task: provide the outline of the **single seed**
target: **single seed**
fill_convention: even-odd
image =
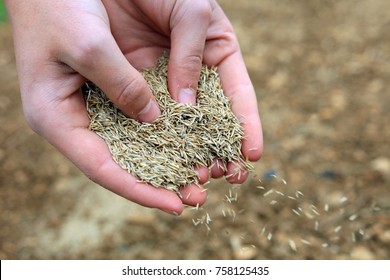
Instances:
[[[348,198],[346,196],[342,196],[344,197],[341,197],[340,202],[340,204],[342,204],[346,202],[347,200],[348,202]]]
[[[316,219],[314,227],[315,229],[315,231],[319,231],[319,223]]]
[[[324,207],[324,211],[327,212],[329,211],[329,204],[325,204]]]
[[[291,249],[295,252],[297,252],[297,248],[296,244],[293,240],[289,239],[289,244]]]
[[[283,192],[279,191],[275,191],[278,195],[282,196],[286,196],[285,195]]]
[[[271,189],[269,190],[265,193],[262,195],[265,197],[273,193],[274,191],[274,189]]]
[[[309,242],[309,241],[304,239],[300,239],[300,240],[303,244],[310,245],[312,244]]]
[[[356,214],[351,215],[348,219],[351,221],[353,221],[357,219],[358,217],[358,215]]]
[[[352,232],[351,235],[351,239],[354,244],[356,241],[356,236],[354,232]]]
[[[276,200],[272,200],[270,203],[270,205],[274,205],[278,203],[277,202]]]
[[[297,210],[293,209],[292,210],[297,216],[301,216],[301,215]]]

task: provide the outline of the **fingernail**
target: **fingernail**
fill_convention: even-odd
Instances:
[[[161,114],[160,108],[159,107],[155,100],[151,99],[150,100],[143,110],[139,113],[138,117],[140,121],[145,122],[151,122],[157,119]]]
[[[178,96],[178,100],[180,103],[194,105],[196,104],[196,97],[195,92],[194,90],[190,88],[185,88],[187,89],[181,89],[179,92]]]
[[[162,209],[160,209],[166,213],[176,216],[180,216],[180,214],[178,212],[170,210]]]

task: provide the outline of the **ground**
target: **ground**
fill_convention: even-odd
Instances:
[[[306,1],[269,0],[245,1],[224,0],[219,2],[233,24],[240,41],[243,54],[257,92],[265,139],[265,152],[262,160],[255,164],[255,169],[249,180],[242,186],[230,186],[223,180],[212,181],[208,188],[208,201],[202,210],[186,209],[182,217],[173,217],[155,210],[143,208],[119,197],[92,183],[55,149],[28,128],[23,118],[13,53],[10,27],[5,23],[0,28],[0,259],[275,259],[390,259],[390,233],[390,151],[388,143],[390,132],[386,125],[390,117],[390,21],[389,16],[390,2],[386,0],[368,1],[361,0],[347,1],[316,0]],[[205,225],[209,216],[212,221]]]

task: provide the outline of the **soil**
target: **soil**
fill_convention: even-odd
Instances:
[[[390,259],[390,151],[388,143],[390,132],[386,125],[390,117],[390,18],[388,14],[390,2],[386,0],[368,1],[361,0],[261,1],[242,1],[224,0],[220,3],[232,22],[240,41],[243,54],[257,91],[265,138],[265,153],[247,182],[240,186],[231,186],[223,180],[214,180],[208,187],[208,200],[203,210],[186,209],[181,217],[175,217],[133,204],[92,183],[55,149],[29,129],[23,117],[13,52],[11,29],[6,23],[0,26],[0,238],[0,259]],[[212,221],[206,225],[209,216]]]

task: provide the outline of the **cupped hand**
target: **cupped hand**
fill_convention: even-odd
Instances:
[[[217,66],[225,94],[232,101],[232,110],[243,125],[245,137],[242,144],[242,152],[245,158],[251,161],[257,161],[261,156],[263,148],[262,130],[258,112],[255,92],[243,60],[237,39],[229,21],[218,4],[213,0],[204,0],[190,1],[182,0],[172,1],[150,0],[115,0],[117,1],[103,0],[109,16],[112,32],[120,48],[130,63],[139,70],[153,66],[164,51],[170,51],[170,57],[168,71],[168,80],[169,90],[173,98],[179,102],[195,104],[195,93],[198,83],[202,63],[212,66]],[[216,178],[225,175],[231,183],[242,183],[246,178],[247,174],[246,170],[237,170],[237,163],[221,163],[212,165],[212,176]]]
[[[160,112],[146,83],[137,70],[152,65],[163,50],[171,49],[171,61],[169,67],[169,86],[174,98],[182,102],[194,103],[193,91],[196,85],[202,60],[207,64],[218,65],[225,91],[232,100],[234,113],[243,120],[246,138],[243,143],[243,153],[249,160],[256,160],[260,157],[262,146],[260,122],[258,118],[256,98],[241,56],[236,39],[227,20],[218,6],[214,3],[201,0],[190,6],[184,1],[102,1],[95,0],[49,1],[42,0],[20,1],[5,0],[5,3],[13,25],[15,49],[24,113],[31,128],[45,138],[65,155],[91,179],[106,188],[126,198],[144,206],[161,209],[166,212],[180,214],[184,204],[194,205],[204,203],[206,194],[193,184],[182,188],[182,199],[174,193],[139,182],[114,162],[104,141],[88,129],[89,121],[80,87],[89,79],[98,85],[125,114],[141,121],[151,121],[158,117]],[[207,171],[199,170],[201,183],[207,180]],[[198,22],[199,15],[203,19]]]

